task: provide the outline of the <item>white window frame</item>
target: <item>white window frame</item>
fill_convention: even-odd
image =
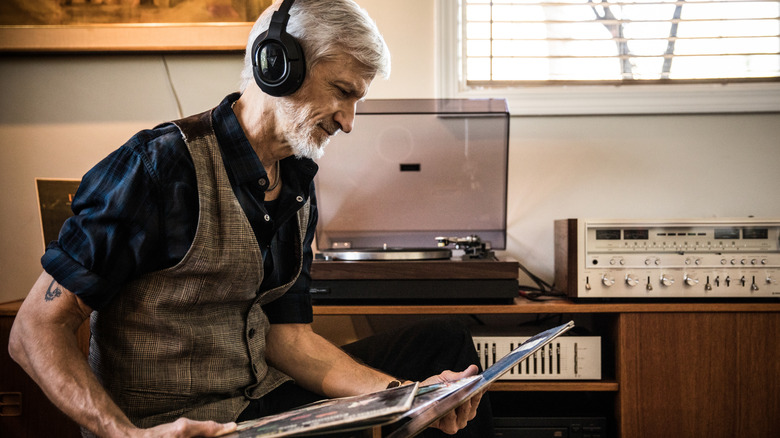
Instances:
[[[479,89],[467,87],[460,77],[459,28],[459,5],[461,0],[435,0],[436,30],[436,71],[437,97],[446,98],[507,98],[511,115],[604,115],[627,114],[668,114],[780,112],[780,82],[733,82],[694,84],[607,85],[553,85],[526,87],[489,88]]]

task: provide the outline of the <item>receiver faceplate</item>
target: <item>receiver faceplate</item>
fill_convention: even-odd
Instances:
[[[555,221],[555,284],[572,298],[780,298],[780,219],[750,219],[674,220],[615,220],[571,219]]]

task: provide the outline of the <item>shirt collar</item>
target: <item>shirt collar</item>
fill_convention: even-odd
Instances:
[[[227,96],[214,110],[212,114],[214,130],[217,137],[228,174],[236,184],[243,184],[256,181],[262,177],[266,176],[265,170],[243,131],[232,109],[232,105],[240,97],[240,93],[234,93]]]
[[[229,95],[215,108],[212,115],[214,128],[222,153],[223,159],[230,178],[237,184],[246,184],[267,176],[263,166],[245,135],[232,109],[232,105],[241,95],[237,92]],[[318,169],[317,165],[313,160],[306,158],[298,159],[291,157],[282,161],[290,164],[296,171],[304,174],[310,179],[314,177]]]

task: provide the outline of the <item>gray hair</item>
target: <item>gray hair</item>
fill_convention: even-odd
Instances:
[[[291,8],[287,32],[298,40],[303,50],[306,61],[307,74],[320,62],[345,53],[352,56],[375,73],[387,79],[390,73],[390,55],[389,50],[375,23],[364,10],[351,0],[296,0]],[[241,92],[254,82],[251,54],[252,45],[257,36],[268,29],[272,13],[278,9],[282,0],[277,0],[274,4],[267,8],[256,21],[249,35],[241,78]]]

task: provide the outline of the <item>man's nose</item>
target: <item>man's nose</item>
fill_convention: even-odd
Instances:
[[[335,113],[334,119],[339,125],[341,130],[345,133],[349,133],[353,130],[356,108],[356,103],[354,104],[345,104],[340,110]]]

